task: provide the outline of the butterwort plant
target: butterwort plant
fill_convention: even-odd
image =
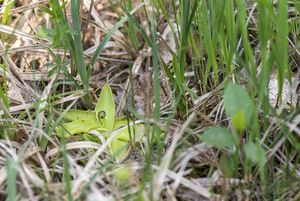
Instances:
[[[111,136],[110,134],[114,133],[114,137],[115,136],[109,144],[109,150],[112,156],[113,156],[118,160],[122,160],[127,154],[130,149],[130,141],[133,140],[137,142],[141,141],[144,133],[144,124],[140,121],[134,122],[130,122],[124,117],[116,117],[115,112],[115,104],[111,87],[106,83],[102,89],[98,101],[94,110],[81,110],[71,109],[66,112],[63,118],[67,123],[64,123],[56,129],[56,134],[60,137],[67,138],[74,135],[82,135],[86,139],[90,140],[99,141],[91,133],[92,130],[104,135],[102,136],[107,139]]]

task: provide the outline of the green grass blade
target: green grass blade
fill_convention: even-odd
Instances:
[[[88,91],[89,83],[89,76],[85,67],[85,62],[84,58],[83,47],[81,41],[81,31],[80,12],[80,0],[72,0],[71,3],[72,23],[72,28],[74,32],[73,34],[74,48],[74,53],[73,57],[75,57],[76,66],[82,80],[84,88],[86,92]]]
[[[151,41],[149,37],[147,35],[145,31],[141,26],[135,19],[131,13],[123,6],[122,5],[118,0],[116,0],[116,1],[121,8],[122,10],[126,15],[129,19],[130,25],[130,30],[137,30],[142,36],[146,43],[150,46],[151,46]],[[137,32],[133,31],[135,32],[131,33],[130,32],[130,37],[135,37],[131,39],[133,40],[138,40],[136,36],[131,36],[132,35],[136,35]]]
[[[270,14],[272,14],[265,4],[261,1],[259,1],[258,4],[259,13],[258,18],[259,19],[258,24],[259,31],[258,35],[260,40],[261,55],[262,69],[262,78],[260,82],[259,97],[263,99],[264,92],[266,88],[269,74],[270,73],[269,66],[267,66],[268,62],[269,55],[268,48],[268,40],[270,39],[272,32],[272,30],[270,18]]]
[[[225,6],[224,17],[226,29],[226,37],[224,37],[220,36],[220,41],[224,40],[223,44],[228,44],[223,47],[223,52],[227,52],[222,56],[224,56],[225,64],[226,77],[230,76],[230,74],[232,70],[233,60],[235,56],[236,52],[237,41],[237,25],[235,20],[235,16],[234,9],[235,9],[233,1],[228,1]],[[228,41],[226,40],[228,37]]]
[[[2,24],[8,24],[10,20],[11,16],[9,14],[11,10],[15,3],[15,1],[11,0],[10,0],[6,2],[6,7],[5,7],[3,15],[1,21]]]
[[[277,38],[276,42],[277,48],[276,47],[277,53],[278,73],[278,94],[279,100],[277,101],[281,102],[281,97],[283,88],[284,80],[286,76],[286,73],[288,69],[288,34],[289,30],[288,23],[288,5],[287,0],[281,0],[277,2],[279,3],[278,7],[277,28]]]
[[[98,57],[105,46],[114,34],[124,23],[128,21],[129,17],[126,15],[118,22],[115,25],[105,36],[102,41],[97,48],[92,58],[91,57],[90,65],[91,69],[95,64],[96,62]],[[139,5],[130,12],[130,15],[132,15],[142,7],[145,3],[142,3]]]
[[[16,164],[12,157],[8,157],[6,161],[7,179],[7,201],[15,201],[16,199],[17,190],[16,181],[17,177]]]
[[[251,47],[250,42],[248,37],[249,35],[248,30],[246,24],[246,8],[244,0],[237,0],[237,5],[238,13],[237,11],[238,20],[240,28],[241,35],[243,44],[245,59],[245,67],[249,75],[253,82],[254,83],[256,83],[256,67],[254,61],[254,56]]]
[[[184,76],[186,56],[186,50],[188,34],[189,34],[188,25],[190,10],[190,1],[181,1],[181,12],[182,14],[181,19],[181,23],[180,42],[179,54],[178,52],[179,59],[178,60],[180,65],[178,65],[179,68],[178,73],[176,76],[180,85],[181,84],[184,82]]]
[[[133,46],[136,52],[137,50],[138,52],[139,43],[137,31],[135,28],[135,24],[134,24],[135,22],[131,19],[134,19],[132,15],[130,15],[129,18],[130,19],[128,23],[127,32],[128,35]],[[121,7],[123,11],[128,9],[128,10],[132,10],[133,8],[133,4],[132,0],[128,0],[125,2],[126,6],[127,9],[123,9],[125,8],[122,6]],[[127,13],[126,14],[127,16]]]
[[[61,141],[61,147],[62,151],[61,151],[63,158],[63,179],[65,184],[65,188],[67,195],[67,197],[68,201],[72,201],[74,200],[72,194],[72,186],[70,170],[68,158],[68,154],[67,154],[65,138],[66,137],[62,136]]]
[[[7,70],[7,66],[4,64],[0,64],[1,71],[3,71],[3,75],[0,78],[4,79],[1,81],[4,83],[0,83],[0,109],[5,113],[2,115],[0,115],[0,137],[6,137],[10,139],[14,139],[15,137],[15,133],[11,131],[13,127],[13,123],[11,121],[9,112],[10,102],[8,96],[8,87]]]
[[[152,58],[154,73],[154,101],[155,105],[154,112],[154,119],[158,121],[159,121],[160,115],[160,69],[158,57],[158,53],[157,36],[157,29],[156,18],[157,14],[153,9],[152,13],[151,24],[152,45]],[[154,125],[153,134],[157,133],[156,131],[159,129],[156,125],[155,127]],[[154,138],[156,138],[156,142],[159,142],[160,138],[159,136],[155,136]],[[157,6],[157,2],[155,1],[153,3],[154,5],[152,6]],[[160,160],[159,158],[158,161]]]

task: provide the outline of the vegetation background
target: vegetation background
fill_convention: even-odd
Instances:
[[[299,70],[300,52],[299,33],[300,3],[296,0],[231,0],[64,0],[0,0],[0,151],[0,200],[209,200],[300,200],[300,145]],[[103,107],[105,111],[112,111],[117,121],[128,122],[123,125],[126,131],[120,134],[121,130],[99,130],[98,125],[92,128],[84,122],[90,114],[97,114],[95,124],[106,118],[106,113],[97,113],[97,104],[101,90],[108,82],[113,94],[113,101]],[[120,136],[117,146],[124,145],[125,151],[122,156],[110,150],[115,137]],[[66,126],[68,115],[75,111],[78,122],[71,129]],[[68,135],[58,133],[58,129],[63,129]]]

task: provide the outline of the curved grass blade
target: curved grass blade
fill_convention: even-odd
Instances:
[[[117,23],[116,24],[105,36],[104,38],[97,48],[92,58],[89,66],[92,68],[96,62],[98,57],[103,49],[110,39],[114,34],[124,23],[128,21],[129,17],[126,15]],[[143,2],[130,12],[130,15],[132,15],[143,6],[145,5],[145,2]]]

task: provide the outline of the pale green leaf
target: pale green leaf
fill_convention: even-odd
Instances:
[[[95,115],[97,120],[101,121],[103,128],[105,128],[110,131],[113,129],[115,121],[115,103],[113,97],[112,91],[109,85],[107,84],[105,84],[102,89],[99,99],[96,105],[95,111]]]
[[[135,142],[137,142],[141,141],[142,137],[144,134],[144,125],[142,124],[137,124],[133,126],[132,124],[130,127],[130,134],[128,127],[124,128],[119,130],[117,135],[116,136],[112,141],[109,147],[111,154],[115,156],[118,160],[122,160],[127,154],[128,153],[128,149],[130,146],[130,139],[134,138]],[[120,123],[124,123],[126,122],[122,122]]]
[[[206,143],[215,147],[222,148],[230,148],[236,145],[235,140],[235,139],[232,133],[226,129],[221,127],[212,127],[205,131],[204,134],[199,138]]]
[[[127,122],[129,121],[125,119],[127,118],[117,118],[116,117],[114,126],[113,130],[117,129],[121,127],[127,126],[129,124],[127,123],[131,123],[133,122]]]
[[[83,120],[76,120],[69,123],[65,123],[57,129],[56,130],[58,136],[61,137],[64,135],[64,137],[69,137],[76,134],[85,133],[91,130],[97,129],[99,126],[97,123]]]
[[[224,105],[226,113],[229,115],[235,128],[241,131],[242,131],[247,127],[250,125],[253,114],[254,107],[252,102],[247,92],[243,88],[238,85],[231,83],[229,83],[225,90],[224,101]]]
[[[246,119],[246,115],[244,110],[241,110],[237,112],[232,118],[232,122],[236,129],[240,131],[243,131],[247,126]]]
[[[114,140],[110,143],[109,149],[111,154],[116,157],[117,160],[121,160],[125,158],[127,154],[129,146],[129,145],[128,141],[125,141],[116,139]]]
[[[132,170],[129,165],[121,165],[121,166],[114,170],[113,173],[114,177],[115,177],[119,184],[124,184],[126,185],[128,181],[129,183],[131,178],[132,179],[133,174]]]
[[[63,118],[67,120],[74,121],[79,120],[83,120],[93,122],[97,122],[96,115],[95,117],[95,112],[93,111],[89,111],[79,110],[72,109],[68,110],[65,114]]]
[[[258,143],[248,142],[248,143],[244,145],[244,150],[247,158],[254,162],[258,164],[261,169],[267,161],[266,156],[266,154],[264,150],[260,144]]]

